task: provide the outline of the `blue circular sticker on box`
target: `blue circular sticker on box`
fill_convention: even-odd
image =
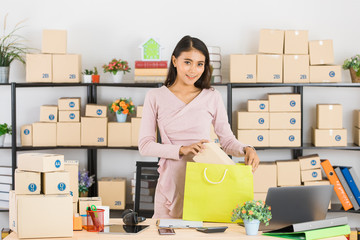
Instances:
[[[311,160],[311,162],[310,162],[312,166],[315,166],[316,164],[316,160]]]
[[[69,116],[70,119],[75,119],[75,114],[74,113],[70,113]]]
[[[335,77],[335,72],[334,71],[330,71],[329,74],[330,77]]]
[[[336,141],[340,141],[341,140],[341,136],[340,135],[336,135],[335,138]]]
[[[73,196],[73,191],[70,191],[70,196]]]
[[[316,178],[318,175],[318,173],[316,172],[312,172],[312,177]]]
[[[74,108],[75,107],[75,103],[73,102],[69,102],[69,106],[70,108]]]
[[[292,124],[292,125],[296,123],[296,119],[295,118],[291,118],[290,120],[290,124]]]
[[[289,141],[293,142],[295,139],[296,138],[292,135],[289,136]]]
[[[58,190],[60,191],[64,191],[66,188],[66,184],[62,182],[61,181],[58,185]]]
[[[263,103],[259,105],[259,107],[261,110],[265,109],[265,103],[264,105]]]
[[[100,109],[99,109],[96,111],[97,115],[101,115],[102,114],[102,110]]]
[[[31,132],[27,129],[25,129],[24,132],[25,135],[29,135],[30,133]]]
[[[56,168],[60,168],[61,164],[61,161],[60,160],[56,160],[55,162],[55,166]]]
[[[263,118],[259,118],[258,122],[260,123],[258,124],[264,124],[264,119]]]
[[[49,115],[49,120],[54,120],[55,118],[56,117],[52,114]]]
[[[31,192],[35,192],[37,189],[37,187],[35,183],[30,183],[28,186],[28,190]]]
[[[296,106],[296,102],[293,100],[290,101],[290,106],[292,107]]]
[[[264,140],[262,139],[264,139],[262,135],[259,135],[257,138],[259,142],[260,140],[260,142]]]

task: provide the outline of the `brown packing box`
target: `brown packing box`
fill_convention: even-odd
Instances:
[[[322,180],[322,175],[321,168],[317,169],[303,170],[301,172],[301,176],[302,182],[311,181],[318,181]]]
[[[317,129],[313,128],[313,142],[314,146],[319,147],[344,146],[347,146],[347,129]]]
[[[309,55],[284,55],[283,58],[283,82],[286,83],[309,83]]]
[[[277,187],[277,168],[276,164],[272,162],[273,163],[260,163],[256,171],[255,171],[253,176],[254,180],[253,179],[254,185],[254,192],[267,192],[270,187]]]
[[[58,120],[58,107],[55,105],[44,105],[40,107],[40,122],[57,122]]]
[[[301,112],[301,95],[299,94],[279,94],[273,93],[275,94],[268,94],[269,106],[269,111],[272,112]]]
[[[33,134],[33,145],[34,147],[43,146],[52,146],[50,147],[56,146],[56,122],[52,123],[47,123],[37,122],[32,124]]]
[[[57,146],[81,146],[81,140],[80,136],[81,132],[81,126],[80,122],[77,123],[59,122],[57,124]]]
[[[77,83],[81,81],[81,55],[75,54],[65,54],[60,55],[53,55],[53,82],[56,83]]]
[[[237,55],[230,55],[230,82],[235,83],[256,83],[257,75],[256,77],[257,65],[256,67],[257,61],[257,57],[255,54],[253,55],[235,54]]]
[[[42,35],[42,53],[51,53],[62,54],[66,54],[67,50],[67,31],[65,30],[43,30]]]
[[[90,104],[86,104],[85,111],[85,116],[88,117],[96,117],[103,118],[107,117],[107,106],[105,105]]]
[[[81,99],[78,97],[71,98],[67,97],[63,97],[58,99],[58,104],[59,110],[64,111],[68,110],[68,111],[72,110],[70,111],[80,110]]]
[[[305,170],[321,168],[320,159],[319,155],[317,154],[312,154],[314,155],[310,155],[298,157],[298,159],[300,163],[300,168],[301,170]]]
[[[317,113],[317,124],[316,128],[321,129],[342,129],[343,127],[343,118],[342,111],[343,109],[341,104],[318,104],[316,105]]]
[[[240,142],[248,144],[255,147],[268,147],[269,145],[269,130],[238,130],[238,139]]]
[[[290,130],[301,129],[301,112],[272,112],[268,115],[270,116],[269,124],[269,128],[272,129],[286,129]]]
[[[282,83],[283,81],[283,56],[281,55],[263,55],[259,54],[258,56],[257,54],[257,82],[262,83]]]
[[[111,207],[109,208],[111,209],[125,209],[126,202],[126,179],[124,178],[116,178],[104,177],[106,178],[101,178],[98,182],[99,196],[101,197],[103,205]]]
[[[78,203],[79,205],[78,210],[80,215],[84,215],[88,214],[86,212],[87,207],[92,206],[90,205],[100,206],[102,205],[102,201],[101,197],[79,197],[79,201]]]
[[[270,139],[269,144],[270,147],[297,147],[301,145],[301,130],[269,130]]]
[[[356,127],[354,127],[354,143],[359,146],[360,146],[360,128]]]
[[[238,129],[269,129],[269,113],[267,112],[238,112]]]
[[[205,147],[205,149],[201,152],[200,152],[192,158],[195,162],[202,163],[222,164],[229,165],[235,165],[235,164],[232,159],[230,159],[228,155],[215,143],[211,142],[207,143],[204,143]]]
[[[141,118],[131,118],[131,131],[132,133],[131,138],[132,146],[138,146],[139,133],[140,129],[141,122]]]
[[[56,172],[52,172],[42,173],[42,191],[45,195],[54,194],[70,194],[70,176],[69,172],[63,171],[60,171]]]
[[[360,128],[360,110],[357,110],[357,109],[353,111],[354,113],[354,126],[358,128]]]
[[[132,145],[131,142],[131,123],[129,122],[122,122],[124,123],[118,122],[109,122],[108,125],[108,146],[111,147],[128,147]]]
[[[59,122],[80,122],[80,111],[79,111],[73,110],[75,111],[59,111]]]
[[[63,171],[64,169],[64,155],[57,154],[35,153],[24,153],[22,154],[18,154],[17,159],[17,166],[19,170],[27,171],[42,172],[46,172]]]
[[[276,161],[277,166],[278,182],[277,180],[278,186],[299,186],[301,185],[300,178],[300,165],[298,160],[292,160],[288,161]]]
[[[18,194],[40,194],[41,186],[41,174],[38,172],[23,171],[16,169],[15,172],[15,193]]]
[[[333,41],[331,40],[317,40],[313,41],[309,41],[309,49],[310,61],[310,65],[316,65],[333,64],[334,62]]]
[[[33,143],[32,142],[33,137],[32,130],[32,125],[30,124],[25,125],[21,126],[21,146],[32,146]]]
[[[256,192],[254,192],[254,200],[258,201],[259,200],[263,200],[261,201],[265,202],[267,194],[267,192],[262,193]]]
[[[328,82],[333,83],[342,81],[342,66],[340,65],[324,65],[322,66],[310,66],[310,83],[317,83]]]
[[[137,106],[136,111],[136,116],[137,118],[141,118],[142,117],[143,107],[144,106]]]
[[[268,100],[248,100],[248,112],[268,112],[269,110],[269,104]]]
[[[26,54],[26,82],[52,82],[53,77],[52,72],[52,56],[49,54]]]
[[[64,170],[68,172],[69,172],[70,178],[70,195],[73,196],[73,202],[77,202],[78,200],[78,179],[79,165],[79,161],[77,160],[65,160],[64,165]]]
[[[261,29],[260,32],[259,45],[258,52],[261,53],[282,54],[283,54],[284,48],[284,31],[282,30],[265,29]]]
[[[99,118],[91,117],[81,117],[81,145],[86,146],[107,146],[107,131],[108,119],[103,117]]]
[[[285,32],[285,36],[284,53],[287,54],[308,54],[308,30],[286,30]]]

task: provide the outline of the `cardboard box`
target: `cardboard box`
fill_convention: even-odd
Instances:
[[[70,98],[66,97],[63,97],[58,99],[58,107],[60,111],[71,111],[80,110],[81,100],[79,97]]]
[[[65,30],[43,30],[42,35],[42,53],[65,54],[66,54],[67,50],[67,31]]]
[[[360,128],[360,110],[356,110],[352,111],[354,112],[354,126],[358,128]]]
[[[308,54],[308,30],[286,30],[285,32],[285,36],[284,53],[287,54]]]
[[[107,144],[107,129],[108,119],[103,117],[99,118],[89,117],[82,117],[81,120],[81,145],[86,146],[106,146]]]
[[[52,82],[53,77],[52,70],[52,56],[48,54],[26,54],[26,82]]]
[[[122,122],[124,123],[116,122],[109,122],[108,125],[108,146],[111,147],[127,147],[131,146],[131,123],[129,122]]]
[[[141,124],[141,118],[131,118],[131,130],[132,134],[131,137],[132,146],[138,146],[139,133]]]
[[[23,154],[18,154],[17,157],[17,166],[19,170],[27,171],[42,172],[46,172],[63,171],[64,169],[64,155],[55,154],[37,153],[25,153]]]
[[[269,110],[269,104],[268,100],[248,100],[248,112],[268,112]]]
[[[316,169],[321,168],[320,159],[319,155],[317,154],[312,154],[314,155],[310,155],[298,157],[298,159],[300,163],[300,168],[301,170],[305,170]]]
[[[15,193],[18,194],[40,194],[41,186],[41,176],[39,172],[35,172],[23,171],[16,169],[15,172]]]
[[[300,178],[300,166],[299,161],[295,160],[292,160],[288,161],[276,161],[278,178],[278,186],[299,186],[301,185]]]
[[[270,118],[269,116],[270,121],[269,126],[270,129],[286,129],[290,130],[301,129],[301,112],[272,112],[269,114]]]
[[[319,181],[314,181],[304,182],[304,186],[311,186],[326,185],[330,185],[330,182],[327,180],[321,180]]]
[[[267,192],[263,193],[254,192],[254,200],[258,201],[259,200],[263,200],[261,201],[265,202],[267,196]]]
[[[33,145],[34,147],[43,146],[52,146],[50,147],[56,146],[56,123],[49,123],[37,122],[32,124],[33,134]]]
[[[314,129],[313,127],[313,142],[314,146],[319,147],[344,146],[347,146],[347,129]]]
[[[358,145],[359,147],[360,145],[360,128],[354,127],[354,144]]]
[[[76,123],[58,122],[57,125],[57,146],[81,146],[81,136],[80,138],[81,132],[81,126],[80,122]]]
[[[253,177],[254,187],[254,192],[267,192],[270,187],[277,187],[277,167],[275,163],[273,161],[272,163],[268,162],[269,163],[260,163],[257,169],[254,173]]]
[[[81,81],[81,55],[75,54],[67,54],[63,55],[53,55],[53,82],[56,83],[77,83]]]
[[[102,201],[101,197],[79,197],[79,208],[78,206],[79,214],[82,215],[86,215],[86,208],[92,205],[98,206],[102,205]]]
[[[58,120],[58,107],[55,105],[44,105],[40,107],[40,121],[43,122],[57,122]]]
[[[238,129],[269,129],[269,113],[267,112],[238,112]]]
[[[141,118],[142,117],[143,107],[144,106],[137,106],[136,111],[136,116],[137,118]]]
[[[68,172],[69,172],[70,180],[70,190],[69,188],[70,194],[73,198],[73,202],[75,202],[77,203],[79,195],[78,186],[78,181],[79,165],[79,161],[77,160],[65,160],[64,165],[64,170]]]
[[[76,111],[77,110],[73,111],[59,111],[59,122],[80,122],[80,111]]]
[[[33,137],[32,130],[32,125],[30,124],[25,125],[21,126],[21,146],[32,146],[33,143],[32,142]]]
[[[270,138],[269,145],[271,147],[296,147],[301,146],[301,130],[269,130],[269,140]]]
[[[269,111],[272,112],[301,112],[301,95],[299,94],[268,94],[269,104]]]
[[[302,182],[313,181],[318,181],[322,180],[322,175],[320,167],[319,169],[302,170],[301,172],[301,176]]]
[[[318,40],[316,41],[309,41],[310,66],[311,65],[317,65],[332,64],[334,63],[333,42],[332,40]]]
[[[257,75],[256,73],[257,69],[257,56],[255,55],[250,55],[238,54],[236,55],[230,55],[230,82],[235,83],[256,83]]]
[[[56,172],[52,172],[42,173],[42,191],[45,195],[56,194],[70,194],[70,176],[69,172],[63,171],[60,171]]]
[[[215,143],[211,142],[207,143],[204,143],[205,149],[201,152],[200,152],[192,158],[195,162],[202,163],[222,164],[229,165],[235,165],[235,164],[232,159],[230,159],[228,155]]]
[[[309,83],[309,55],[284,55],[283,58],[283,82],[286,83]]]
[[[101,178],[98,182],[98,186],[99,196],[101,197],[103,205],[111,207],[109,208],[111,209],[125,209],[126,202],[126,179],[124,178],[110,178],[104,177],[106,178]]]
[[[342,129],[343,127],[343,120],[342,109],[343,109],[341,104],[318,104],[316,105],[317,113],[317,127],[315,128],[322,129]]]
[[[259,47],[258,52],[261,53],[282,54],[283,54],[284,48],[284,31],[282,30],[262,29],[260,30]]]
[[[257,82],[262,83],[282,83],[283,81],[283,56],[281,55],[259,55],[261,54],[257,55]]]
[[[248,144],[255,147],[268,147],[269,145],[269,130],[238,130],[238,139],[240,142]]]
[[[94,117],[103,118],[107,117],[107,106],[105,105],[90,104],[86,104],[85,112],[85,116],[88,117]]]
[[[328,82],[333,83],[342,81],[342,66],[340,65],[324,65],[322,66],[311,66],[309,67],[310,71],[310,83],[317,83]]]

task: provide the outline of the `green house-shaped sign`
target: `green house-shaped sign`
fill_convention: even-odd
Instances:
[[[149,38],[149,39],[139,46],[141,48],[142,52],[142,60],[145,61],[154,61],[161,60],[161,46],[158,41],[155,40],[155,38]]]

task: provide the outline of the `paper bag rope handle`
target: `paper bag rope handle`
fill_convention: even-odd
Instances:
[[[228,170],[229,169],[226,169],[222,178],[219,182],[213,182],[209,180],[206,174],[207,168],[204,169],[204,174],[205,178],[209,183],[214,184],[218,184],[222,182],[223,182],[224,179]]]

